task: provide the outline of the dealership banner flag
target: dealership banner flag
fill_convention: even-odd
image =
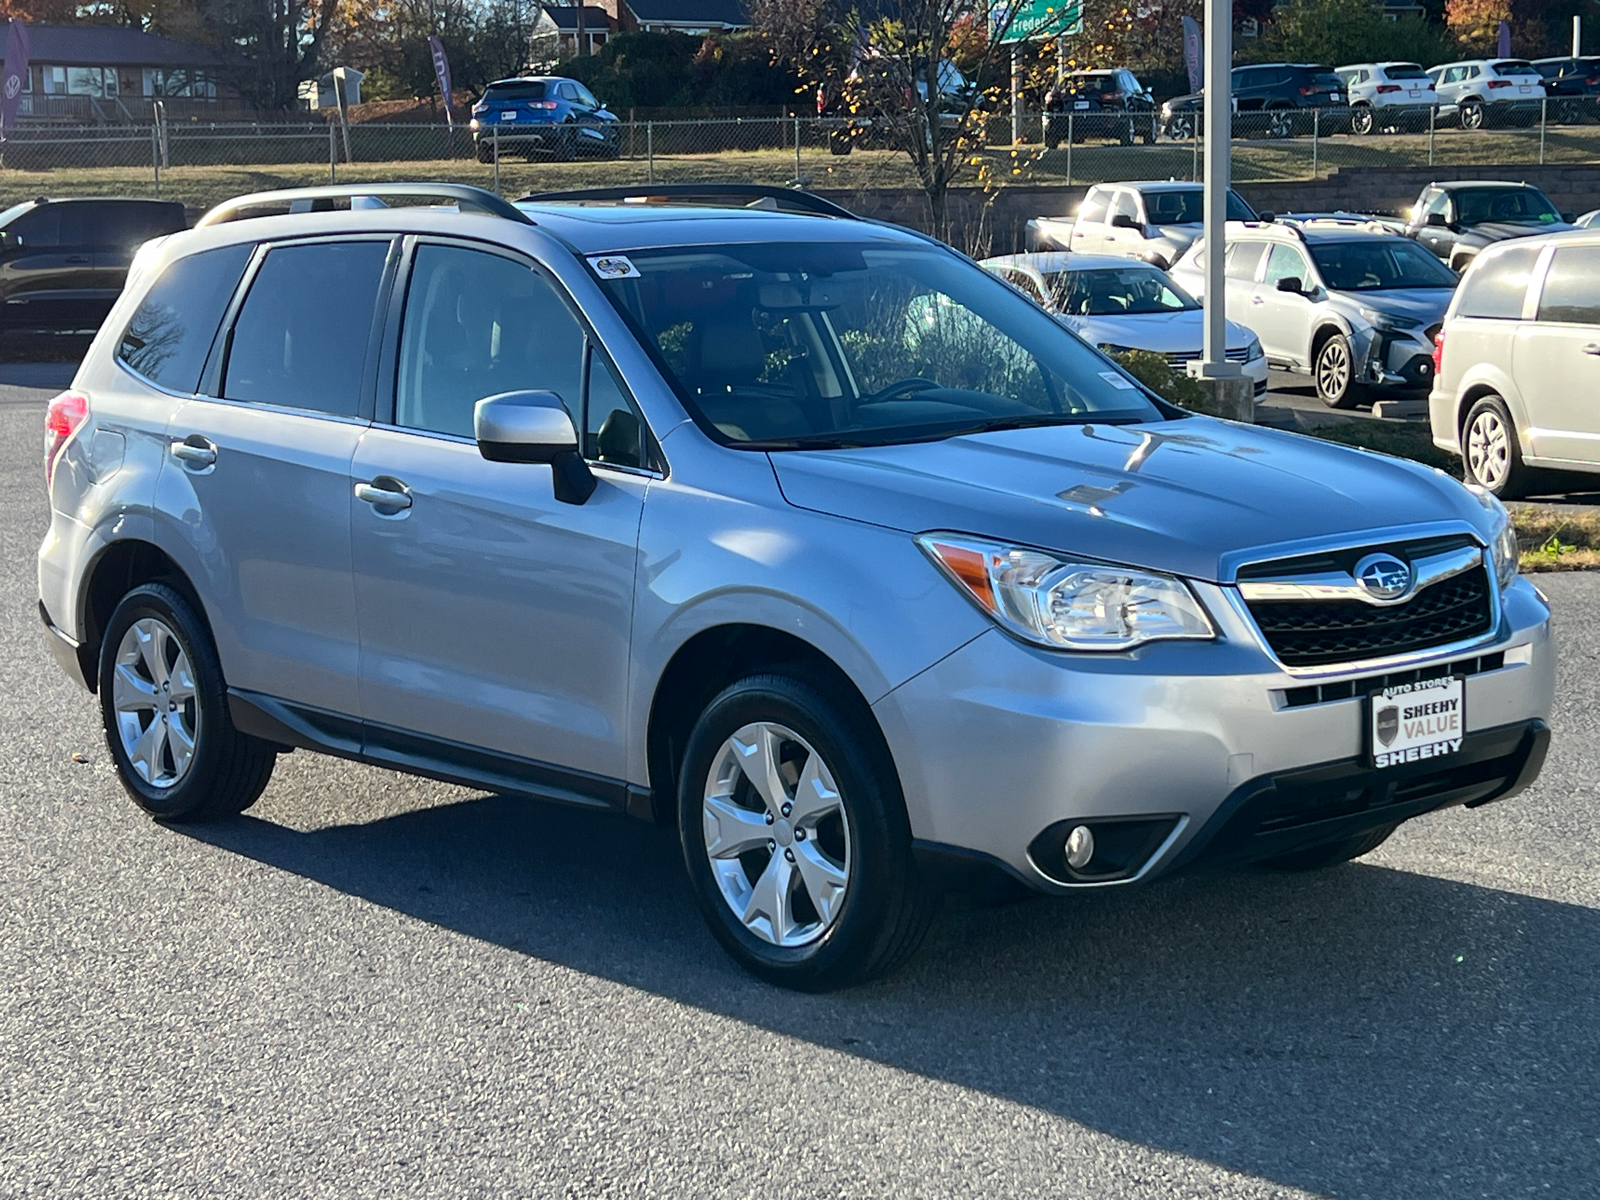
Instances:
[[[1188,77],[1190,93],[1199,93],[1202,89],[1204,80],[1203,73],[1202,45],[1200,24],[1193,16],[1184,15],[1182,21],[1184,54]]]
[[[453,129],[453,116],[451,108],[452,91],[450,70],[445,50],[439,37],[433,34],[428,38],[433,63],[443,98],[448,123]]]
[[[1500,20],[1498,27],[1498,38],[1497,53],[1499,57],[1506,58],[1511,57],[1511,29],[1508,21]]]
[[[26,25],[20,19],[12,18],[9,23],[9,40],[4,67],[3,98],[0,98],[0,137],[14,125],[20,102],[28,78],[30,50],[29,36]]]

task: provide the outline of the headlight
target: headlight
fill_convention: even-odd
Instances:
[[[1082,651],[1123,651],[1157,639],[1209,639],[1215,636],[1210,620],[1186,585],[1174,577],[1103,564],[1069,561],[1045,552],[956,535],[928,534],[917,539],[920,546],[968,598],[1011,634],[1048,648]]]
[[[1422,328],[1425,321],[1391,314],[1363,306],[1359,308],[1360,315],[1378,329],[1393,331],[1408,331]]]
[[[1519,572],[1520,552],[1515,532],[1508,512],[1500,500],[1484,489],[1476,485],[1469,485],[1469,489],[1490,514],[1493,522],[1493,532],[1490,540],[1489,551],[1497,580],[1502,590],[1510,586]]]
[[[1252,336],[1246,348],[1245,360],[1248,362],[1253,362],[1263,357],[1264,353],[1260,342],[1257,337]]]

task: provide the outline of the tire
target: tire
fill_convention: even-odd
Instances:
[[[1124,122],[1119,119],[1118,124],[1118,140],[1120,145],[1125,147],[1134,145],[1135,140],[1134,120],[1130,117]]]
[[[1319,347],[1313,366],[1313,375],[1316,382],[1318,396],[1327,407],[1337,409],[1348,409],[1356,406],[1364,398],[1365,388],[1357,381],[1354,357],[1349,341],[1342,333],[1334,333]]]
[[[1351,111],[1351,132],[1358,136],[1365,136],[1373,130],[1375,124],[1374,113],[1369,105],[1355,105]]]
[[[836,131],[830,133],[828,145],[831,154],[837,156],[848,156],[853,148],[853,141],[848,132]]]
[[[576,157],[577,146],[575,133],[565,132],[554,142],[552,150],[552,159],[557,162],[572,162]]]
[[[1463,129],[1472,130],[1479,130],[1484,127],[1486,114],[1484,105],[1481,100],[1469,99],[1462,102],[1459,107],[1459,123]]]
[[[697,900],[714,936],[742,967],[772,984],[811,992],[833,989],[891,972],[910,958],[924,937],[935,907],[933,893],[922,881],[911,854],[909,825],[899,784],[886,752],[857,733],[871,715],[864,709],[856,714],[815,685],[787,675],[762,674],[739,680],[715,697],[697,720],[687,744],[679,780],[679,831],[685,862]],[[753,782],[758,776],[779,793],[770,798]]]
[[[479,142],[477,146],[477,159],[482,164],[490,164],[493,160],[493,147],[487,143]]]
[[[229,715],[225,682],[209,631],[188,600],[166,584],[148,584],[130,591],[119,603],[107,625],[100,652],[99,693],[108,748],[122,785],[137,805],[156,819],[174,822],[220,819],[237,815],[256,801],[268,782],[277,759],[275,746],[236,731]],[[191,748],[185,760],[181,749],[186,737]],[[162,699],[169,705],[166,713],[159,711]]]
[[[1167,124],[1164,131],[1168,138],[1175,141],[1187,141],[1193,139],[1195,127],[1195,118],[1187,114],[1172,117]]]
[[[1294,136],[1294,123],[1293,110],[1287,108],[1269,109],[1267,131],[1269,136],[1275,139],[1286,139]]]
[[[1500,499],[1518,499],[1536,487],[1538,472],[1524,465],[1515,424],[1503,399],[1492,393],[1481,397],[1471,406],[1463,423],[1460,441],[1464,473],[1467,482],[1477,484]]]
[[[1550,112],[1554,124],[1563,125],[1576,125],[1582,122],[1582,107],[1579,101],[1571,99],[1566,99],[1558,102]]]
[[[1398,826],[1388,825],[1356,836],[1312,847],[1276,858],[1263,861],[1260,865],[1273,870],[1290,871],[1307,871],[1325,869],[1364,856],[1377,848],[1391,836]]]

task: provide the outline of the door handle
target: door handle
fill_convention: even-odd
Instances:
[[[69,255],[65,261],[69,264],[85,264],[91,261],[90,256],[78,255]]]
[[[187,439],[175,441],[171,444],[171,452],[173,456],[189,466],[207,468],[215,464],[217,457],[216,447],[201,435],[191,435]]]
[[[385,508],[399,510],[409,509],[414,501],[403,483],[390,477],[380,476],[375,481],[358,483],[354,487],[354,494],[357,499],[381,509]]]
[[[1264,300],[1258,296],[1251,296],[1250,302],[1254,305],[1264,305]]]
[[[1583,353],[1593,356],[1600,356],[1600,344],[1594,343],[1589,343],[1583,346]]]

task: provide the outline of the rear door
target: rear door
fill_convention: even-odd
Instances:
[[[1512,373],[1534,426],[1528,431],[1536,455],[1586,463],[1600,463],[1600,245],[1558,246],[1550,260],[1533,319],[1518,322],[1512,353]]]
[[[203,381],[204,392],[178,410],[169,428],[171,460],[160,482],[162,509],[182,516],[172,529],[182,561],[193,565],[230,687],[294,705],[327,732],[354,729],[329,717],[351,718],[358,712],[356,612],[351,576],[349,467],[356,446],[371,419],[378,314],[399,245],[387,236],[282,243],[257,251],[245,290]]]
[[[1254,286],[1249,310],[1251,319],[1244,322],[1256,333],[1268,358],[1303,366],[1308,365],[1309,325],[1312,303],[1305,295],[1277,290],[1279,281],[1290,277],[1297,278],[1306,286],[1311,282],[1311,268],[1303,249],[1283,241],[1271,244],[1261,281]]]
[[[93,252],[85,237],[83,202],[61,201],[40,204],[8,224],[0,241],[0,324],[14,327],[58,330],[93,329],[103,320],[117,294],[102,287],[94,272]]]

